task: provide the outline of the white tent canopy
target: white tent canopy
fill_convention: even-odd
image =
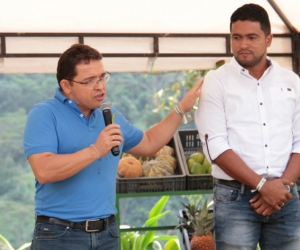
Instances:
[[[74,43],[82,43],[90,45],[98,49],[104,56],[105,67],[108,71],[117,72],[160,70],[207,69],[215,67],[215,62],[222,59],[228,61],[231,57],[229,31],[229,23],[232,12],[243,4],[251,2],[261,5],[269,12],[274,37],[272,45],[268,51],[269,55],[287,68],[299,73],[300,37],[300,0],[255,0],[251,1],[239,0],[128,0],[88,0],[84,1],[74,0],[0,0],[0,73],[55,73],[58,58],[60,54]]]

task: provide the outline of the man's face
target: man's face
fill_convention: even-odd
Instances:
[[[91,85],[87,85],[78,83],[75,82],[79,82],[86,83],[92,81],[90,80],[98,79],[102,78],[105,74],[105,70],[102,61],[94,60],[87,63],[89,64],[82,63],[76,66],[76,70],[77,74],[67,89],[64,88],[64,92],[66,96],[74,100],[86,116],[89,117],[90,112],[91,110],[99,107],[101,102],[103,101],[106,95],[106,85],[105,81],[99,81]]]
[[[258,65],[264,60],[267,53],[267,49],[271,44],[272,39],[272,35],[265,36],[265,33],[261,29],[260,22],[242,21],[238,21],[233,23],[232,22],[231,32],[232,52],[237,61],[245,68],[248,69]]]

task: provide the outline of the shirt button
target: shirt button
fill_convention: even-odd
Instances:
[[[70,105],[72,102],[70,99],[69,101]]]
[[[263,105],[262,101],[260,104],[261,105]]]
[[[263,123],[264,126],[266,126],[266,123]]]
[[[267,169],[270,169],[268,168],[270,167],[266,166]]]
[[[266,147],[268,147],[267,143],[265,146]]]
[[[258,86],[261,84],[257,83]]]
[[[80,117],[83,117],[83,114],[80,114]]]

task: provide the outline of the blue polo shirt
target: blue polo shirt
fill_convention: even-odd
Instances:
[[[108,155],[97,160],[72,177],[61,181],[45,184],[40,184],[36,179],[35,210],[35,214],[59,218],[75,222],[98,218],[104,218],[117,213],[115,205],[116,197],[116,179],[119,156],[113,156],[110,151]],[[97,140],[96,139],[105,126],[102,110],[98,109],[93,110],[89,120],[84,116],[74,100],[66,98],[57,87],[55,95],[55,98],[49,99],[42,103],[37,104],[33,106],[28,115],[24,133],[23,143],[24,151],[28,158],[30,155],[45,152],[51,152],[55,154],[66,154],[73,153],[88,147]],[[143,132],[128,122],[121,113],[112,107],[112,113],[118,112],[114,122],[120,125],[124,141],[120,144],[120,150],[125,152],[138,144],[141,140],[143,136]]]

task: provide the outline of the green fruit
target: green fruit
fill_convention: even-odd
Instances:
[[[206,157],[202,165],[204,168],[207,174],[210,174],[211,172],[211,164],[207,159]]]
[[[196,161],[198,163],[202,164],[205,158],[205,155],[201,152],[196,152],[198,153],[194,153],[188,157],[188,159],[192,159]]]
[[[191,169],[196,162],[194,159],[191,158],[187,160],[187,165],[190,172],[191,170]]]
[[[193,174],[205,174],[206,172],[203,166],[199,163],[195,163],[191,169],[190,173]]]
[[[213,173],[212,172],[212,167],[211,165],[208,171],[209,174]]]

